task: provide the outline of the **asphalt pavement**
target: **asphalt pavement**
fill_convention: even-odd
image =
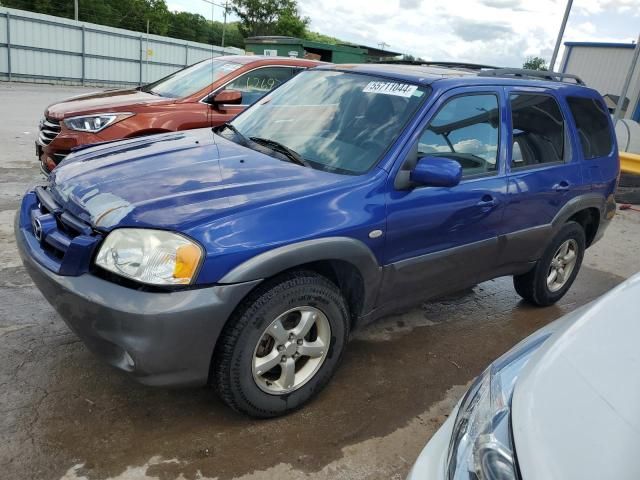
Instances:
[[[170,390],[141,386],[93,357],[36,290],[19,261],[13,236],[13,218],[23,191],[41,178],[35,156],[34,144],[38,122],[47,104],[92,89],[0,82],[0,365],[0,479],[92,479],[136,480],[157,479],[403,479],[423,446],[442,423],[470,381],[485,368],[487,364],[536,329],[599,296],[640,269],[640,212],[619,211],[603,240],[587,251],[583,267],[572,289],[557,305],[538,309],[520,301],[509,278],[497,279],[382,321],[354,335],[338,373],[326,389],[303,409],[282,419],[255,421],[229,411],[209,388]]]

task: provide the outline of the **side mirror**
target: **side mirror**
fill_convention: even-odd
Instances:
[[[207,103],[209,103],[214,106],[219,107],[223,105],[236,104],[240,104],[242,100],[242,92],[235,90],[227,89],[219,92]]]
[[[426,186],[452,187],[459,184],[462,176],[462,167],[459,162],[447,158],[428,156],[424,156],[419,158],[415,167],[410,173],[410,179],[414,184]]]

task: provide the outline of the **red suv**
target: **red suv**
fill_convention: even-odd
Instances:
[[[226,122],[274,88],[292,77],[301,70],[319,65],[319,61],[279,57],[245,56],[220,56],[200,62],[150,84],[133,89],[120,89],[78,96],[49,106],[40,124],[39,136],[36,142],[36,152],[44,171],[49,173],[75,147],[138,136],[218,125]]]

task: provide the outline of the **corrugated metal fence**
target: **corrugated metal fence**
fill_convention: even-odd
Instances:
[[[186,66],[207,58],[224,54],[243,54],[242,50],[232,47],[225,48],[154,35],[114,28],[19,10],[0,7],[0,80],[43,81],[60,83],[101,86],[108,85],[138,85],[156,80]]]

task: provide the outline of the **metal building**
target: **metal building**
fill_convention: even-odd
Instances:
[[[608,101],[609,106],[616,102],[621,93],[626,76],[631,65],[635,44],[617,43],[575,42],[565,42],[565,48],[560,70],[564,73],[578,74],[589,86],[598,90]],[[625,102],[626,109],[623,109],[623,116],[640,122],[640,62],[635,68]]]

